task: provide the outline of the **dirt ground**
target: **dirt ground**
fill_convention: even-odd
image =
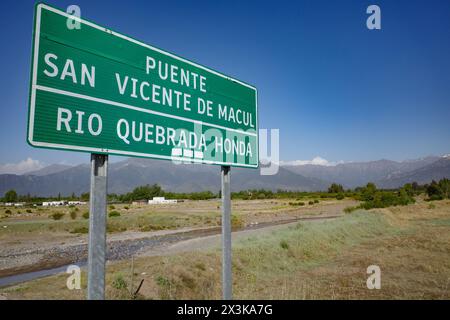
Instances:
[[[81,214],[87,210],[86,206],[74,207],[34,208],[27,212],[22,208],[15,209],[12,214],[6,216],[0,222],[0,277],[21,273],[56,267],[86,259],[87,251],[87,234],[73,233],[72,229],[83,228],[87,231],[87,220]],[[205,235],[212,228],[216,233],[220,231],[220,201],[211,200],[209,201],[188,201],[176,204],[154,205],[111,205],[109,211],[119,212],[121,216],[108,218],[108,226],[115,225],[114,232],[108,232],[107,240],[109,244],[118,244],[109,250],[127,251],[129,246],[144,239],[157,238],[161,240],[156,245],[152,243],[150,251],[161,252],[166,250],[167,245],[171,244],[178,233],[183,234],[190,232],[197,232],[199,237]],[[236,227],[243,228],[294,220],[302,217],[331,216],[342,214],[342,209],[355,203],[351,200],[328,200],[300,207],[290,205],[291,199],[284,200],[268,200],[234,201],[232,210]],[[50,218],[53,213],[64,213],[63,219],[55,220]],[[135,252],[116,252],[115,257],[131,256]],[[75,218],[71,218],[71,212],[75,212]],[[129,244],[119,246],[120,243]]]
[[[428,202],[418,199],[416,204],[400,207],[354,212],[334,219],[306,221],[237,232],[233,234],[233,294],[236,299],[450,299],[450,200]],[[126,260],[108,264],[107,274],[107,299],[129,299],[134,297],[130,294],[143,281],[138,294],[133,298],[144,299],[219,299],[221,295],[221,262],[220,241],[216,235],[201,239],[192,239],[169,245],[168,250],[156,255],[150,251],[135,257],[134,261]],[[68,290],[66,286],[67,274],[60,274],[1,289],[0,295],[8,299],[84,299],[86,292],[86,276],[83,271],[81,290]],[[368,290],[366,282],[368,277],[367,268],[372,265],[380,266],[381,273],[381,289]]]

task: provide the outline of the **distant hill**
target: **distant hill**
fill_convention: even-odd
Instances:
[[[422,184],[445,177],[450,178],[450,157],[428,157],[422,159],[399,162],[387,160],[341,164],[334,166],[309,165],[283,166],[279,168],[278,174],[271,176],[260,176],[260,170],[239,168],[233,168],[231,172],[231,186],[233,191],[264,188],[275,191],[279,189],[305,191],[313,191],[326,190],[332,182],[337,182],[348,188],[353,188],[364,185],[368,182],[375,182],[378,187],[391,188],[399,187],[406,183],[415,181]],[[138,158],[129,158],[109,165],[108,186],[108,192],[122,194],[130,191],[137,186],[157,183],[162,186],[164,190],[175,192],[220,191],[220,166],[189,164],[176,165],[171,162]],[[90,181],[90,168],[89,164],[75,166],[53,165],[34,172],[22,175],[4,174],[0,175],[0,196],[10,189],[14,189],[20,194],[28,194],[42,196],[54,196],[60,193],[65,196],[74,193],[78,195],[89,191]]]
[[[137,158],[130,158],[110,165],[108,175],[108,192],[121,194],[130,191],[137,186],[156,183],[160,184],[165,191],[180,192],[193,192],[210,190],[216,192],[220,191],[220,166],[216,166],[192,164],[183,164],[177,165],[167,161],[161,161]],[[87,164],[67,168],[60,171],[44,175],[33,173],[34,174],[16,175],[6,174],[0,175],[0,194],[4,194],[8,189],[14,189],[20,194],[28,194],[40,196],[69,195],[73,193],[78,194],[89,191],[90,180],[90,168]],[[273,176],[261,176],[258,170],[253,169],[233,168],[231,172],[231,186],[233,191],[237,191],[256,188],[261,188],[273,190],[281,189],[306,191],[325,190],[329,183],[315,178],[307,178],[291,172],[281,167],[278,174]]]
[[[400,162],[388,160],[381,160],[366,162],[359,162],[339,164],[335,166],[307,165],[285,166],[287,170],[304,176],[338,183],[347,188],[353,188],[367,184],[367,182],[376,182],[387,178],[391,175],[396,175],[412,171],[431,164],[440,159],[440,157],[429,156],[425,158]]]
[[[438,181],[443,178],[450,178],[450,157],[444,157],[432,163],[415,170],[409,171],[408,172],[394,173],[383,179],[377,182],[377,185],[384,188],[394,188],[398,186],[403,185],[406,183],[416,182],[420,184],[430,183],[433,180]]]
[[[73,192],[79,194],[85,192],[89,189],[90,168],[87,164],[80,166],[75,166],[59,172],[46,175],[29,175],[31,174],[20,175],[6,174],[0,175],[0,194],[4,194],[7,190],[12,189],[23,195],[27,194],[39,196],[55,196],[61,193],[61,195],[69,195]]]
[[[44,176],[47,175],[63,171],[72,167],[73,166],[68,165],[58,164],[52,164],[41,169],[34,171],[25,173],[28,175]]]

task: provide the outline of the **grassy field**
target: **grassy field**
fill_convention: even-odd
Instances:
[[[208,201],[188,201],[176,204],[154,205],[141,205],[117,204],[108,206],[108,213],[116,216],[108,216],[108,233],[112,233],[128,231],[148,231],[170,229],[176,229],[186,227],[198,227],[219,226],[221,221],[220,214],[220,200],[210,200]],[[22,238],[32,238],[38,236],[53,235],[69,235],[84,234],[88,232],[88,213],[89,209],[87,205],[72,207],[59,207],[17,208],[4,207],[0,209],[0,243],[13,237]],[[297,214],[297,213],[314,214],[320,213],[317,209],[320,205],[333,204],[338,200],[326,200],[318,204],[307,204],[301,208],[289,204],[293,199],[285,200],[267,200],[245,201],[239,200],[233,201],[233,208],[234,222],[236,227],[256,221],[260,222]],[[55,221],[55,216],[60,218]]]
[[[420,200],[413,205],[368,211],[357,211],[335,220],[302,222],[267,234],[245,238],[234,243],[233,254],[233,289],[235,298],[252,299],[450,299],[450,201],[446,200],[429,203]],[[212,249],[168,256],[144,257],[136,258],[134,264],[133,285],[130,260],[108,265],[107,282],[107,297],[111,299],[130,298],[130,287],[135,288],[140,280],[145,279],[137,298],[142,299],[218,299],[221,295],[221,255],[219,249]],[[7,298],[81,299],[85,297],[86,275],[82,277],[82,290],[69,291],[66,287],[67,275],[63,274],[30,282],[0,290]],[[381,290],[369,290],[366,286],[367,275],[366,270],[369,265],[378,265],[381,269]]]

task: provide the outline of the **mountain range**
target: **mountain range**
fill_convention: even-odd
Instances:
[[[282,165],[276,175],[268,176],[259,175],[261,170],[237,168],[231,169],[231,185],[233,191],[261,188],[275,190],[281,189],[286,190],[311,191],[325,190],[332,182],[341,183],[346,189],[364,185],[368,182],[373,182],[380,188],[395,188],[409,182],[415,181],[421,184],[446,177],[450,179],[450,156],[431,156],[425,158],[400,162],[388,160],[346,163],[333,166],[313,165]],[[189,164],[175,164],[171,162],[138,158],[129,158],[122,161],[109,164],[108,175],[108,192],[121,194],[130,191],[137,186],[156,183],[162,186],[164,190],[173,192],[220,191],[220,166]],[[90,164],[85,164],[74,166],[55,164],[22,175],[6,174],[0,174],[0,195],[4,194],[7,190],[14,189],[20,194],[28,194],[38,196],[48,196],[78,194],[89,191],[90,179]]]

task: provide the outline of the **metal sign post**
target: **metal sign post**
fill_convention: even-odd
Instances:
[[[102,300],[105,296],[105,267],[106,245],[106,217],[107,195],[107,171],[108,155],[98,154],[91,154],[91,175],[90,198],[89,231],[88,260],[88,293],[87,298],[90,300]]]
[[[231,205],[230,182],[230,166],[221,166],[221,186],[222,208],[222,252],[223,256],[222,267],[222,278],[223,300],[232,300],[232,260],[231,256],[232,252],[231,245]]]

